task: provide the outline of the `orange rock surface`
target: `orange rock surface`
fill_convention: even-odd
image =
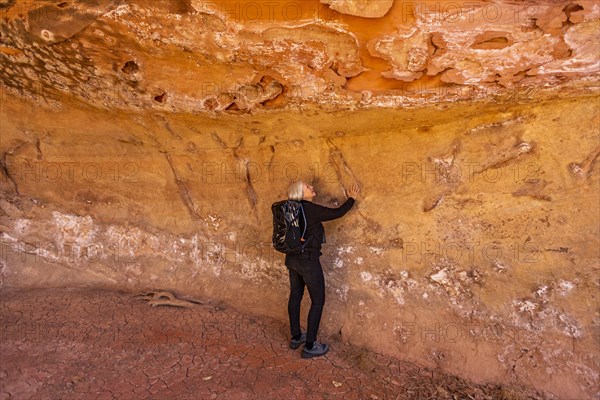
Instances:
[[[350,343],[484,383],[517,383],[559,398],[594,398],[600,390],[599,303],[600,168],[599,35],[600,6],[594,1],[390,2],[390,8],[363,1],[115,1],[40,1],[0,0],[0,170],[1,287],[89,286],[131,290],[163,289],[225,301],[238,308],[286,320],[287,278],[282,255],[272,251],[270,204],[284,197],[290,181],[300,178],[314,182],[318,203],[335,207],[345,199],[344,188],[357,181],[363,191],[356,207],[343,220],[326,223],[328,241],[322,257],[328,290],[322,329]]]

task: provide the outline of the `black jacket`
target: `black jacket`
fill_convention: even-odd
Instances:
[[[325,234],[322,222],[336,219],[345,215],[353,206],[355,202],[355,198],[349,197],[339,208],[330,208],[318,205],[308,201],[304,200],[301,201],[305,214],[307,223],[304,237],[308,240],[305,249],[307,253],[320,255],[321,244],[325,242]]]

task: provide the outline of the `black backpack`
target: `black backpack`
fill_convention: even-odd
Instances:
[[[284,200],[272,204],[273,222],[273,246],[278,251],[287,254],[303,253],[305,247],[308,242],[304,237],[306,230],[306,218],[302,204],[298,201]]]

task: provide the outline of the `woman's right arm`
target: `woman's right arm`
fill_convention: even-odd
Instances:
[[[358,184],[354,183],[347,192],[349,198],[340,207],[336,208],[331,208],[315,205],[315,213],[317,218],[321,221],[327,221],[339,218],[346,214],[353,206],[355,202],[355,198],[361,190]]]
[[[330,208],[322,206],[316,204],[312,204],[311,215],[316,219],[323,221],[327,221],[339,218],[343,216],[354,206],[355,200],[353,197],[349,197],[340,207],[336,208]]]

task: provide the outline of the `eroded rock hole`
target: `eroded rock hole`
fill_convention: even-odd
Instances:
[[[4,9],[9,8],[15,3],[15,0],[0,0],[0,9]]]
[[[227,111],[240,111],[240,109],[235,102],[229,105],[229,106],[224,109]]]
[[[476,38],[475,42],[472,47],[476,49],[501,49],[509,46],[513,43],[506,36],[502,35],[495,36],[483,34]]]
[[[563,11],[568,19],[563,23],[563,27],[565,25],[571,24],[574,22],[570,20],[571,18],[572,13],[580,11],[584,10],[582,9],[584,8],[580,5],[575,3],[571,3],[564,7]]]
[[[539,27],[537,23],[538,21],[538,19],[536,18],[528,18],[525,22],[523,26],[523,30],[526,31],[533,31],[540,28]]]
[[[125,63],[121,70],[125,73],[128,74],[133,74],[139,71],[139,67],[135,61],[131,61],[131,60]]]
[[[154,100],[159,103],[163,103],[166,97],[166,92],[163,92],[163,93],[154,97]]]
[[[208,98],[210,99],[205,100],[203,104],[206,109],[212,111],[218,108],[218,104],[219,106],[217,99],[213,98]]]
[[[194,11],[194,9],[191,4],[191,0],[176,0],[171,3],[171,10],[173,13],[180,14],[185,14]]]

